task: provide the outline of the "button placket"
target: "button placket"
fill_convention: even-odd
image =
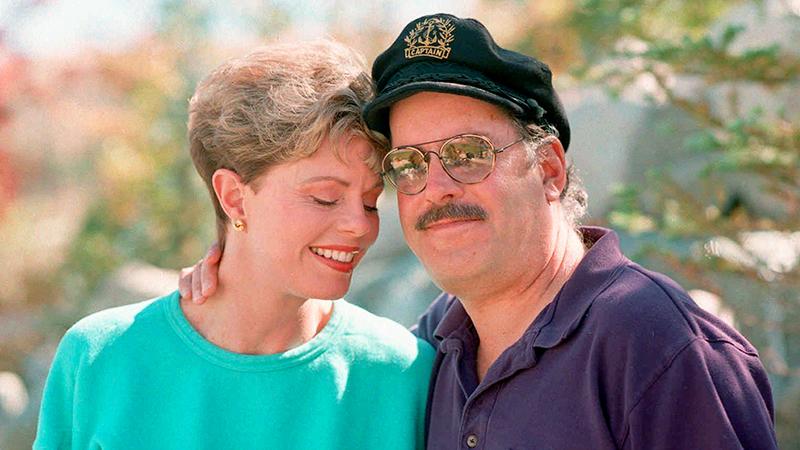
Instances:
[[[464,414],[462,417],[462,441],[467,448],[476,448],[480,444],[482,433],[485,433],[489,417],[491,411],[486,408],[487,402],[492,403],[496,393],[491,389],[478,396],[470,398],[467,402],[464,408]]]

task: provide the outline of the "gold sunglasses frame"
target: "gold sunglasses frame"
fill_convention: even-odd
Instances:
[[[425,168],[425,182],[417,192],[411,193],[404,193],[384,169],[380,174],[401,193],[405,195],[416,195],[424,191],[427,186],[429,167],[431,163],[429,155],[435,154],[446,174],[453,180],[459,183],[466,184],[476,184],[485,180],[494,170],[496,162],[496,155],[521,142],[526,138],[522,137],[517,140],[499,148],[496,148],[490,139],[485,136],[474,134],[460,134],[451,137],[429,141],[413,145],[401,146],[393,148],[384,156],[380,168],[385,169],[388,159],[392,153],[404,150],[413,150],[418,152],[423,155],[423,160],[427,165]],[[454,176],[443,162],[440,154],[443,148],[454,140],[467,137],[472,138],[477,138],[489,144],[491,155],[491,168],[482,178],[476,181],[467,182],[459,180]],[[430,150],[423,150],[419,146],[430,144],[443,141],[438,151]]]

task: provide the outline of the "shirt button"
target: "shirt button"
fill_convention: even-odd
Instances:
[[[478,443],[478,439],[477,435],[473,434],[470,434],[466,439],[466,444],[469,448],[473,448],[477,447]]]

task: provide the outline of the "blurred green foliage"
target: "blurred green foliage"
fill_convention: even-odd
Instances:
[[[105,136],[97,150],[88,155],[91,172],[98,182],[91,205],[79,233],[72,243],[68,255],[59,275],[75,288],[67,292],[67,322],[87,309],[86,302],[106,276],[128,260],[145,261],[158,267],[175,268],[189,265],[200,257],[215,238],[214,217],[207,189],[197,175],[188,152],[186,126],[188,118],[188,103],[199,80],[223,60],[234,55],[225,54],[229,47],[216,45],[211,32],[214,22],[214,3],[189,3],[178,0],[165,0],[160,3],[159,19],[152,36],[125,55],[108,55],[101,63],[103,78],[116,83],[118,92],[124,103],[137,117],[143,127],[121,136]],[[274,5],[263,15],[249,19],[266,33],[275,34],[288,24],[280,20],[287,17],[285,9]]]
[[[215,238],[212,210],[208,192],[196,173],[189,154],[186,140],[187,108],[197,82],[219,61],[209,60],[216,56],[209,31],[212,23],[211,5],[170,0],[162,3],[154,38],[141,42],[140,47],[118,59],[112,56],[104,63],[103,78],[125,81],[118,86],[120,95],[142,123],[142,128],[120,137],[106,137],[97,150],[88,155],[98,185],[83,225],[71,245],[60,275],[75,288],[67,292],[65,320],[68,324],[78,314],[85,313],[93,293],[104,279],[122,264],[130,260],[144,261],[159,267],[175,268],[188,265],[197,260]]]
[[[656,109],[675,109],[695,123],[697,129],[674,137],[677,161],[650,170],[643,183],[619,187],[616,208],[607,216],[612,225],[628,232],[638,245],[637,259],[665,271],[689,288],[700,288],[718,294],[735,313],[739,329],[756,344],[771,375],[776,402],[779,439],[783,448],[800,448],[800,432],[795,428],[800,415],[800,304],[800,274],[797,257],[800,252],[800,130],[797,109],[788,113],[800,86],[800,56],[790,39],[766,28],[785,23],[798,27],[798,16],[768,17],[769,2],[608,1],[584,0],[563,22],[578,36],[584,53],[572,72],[583,82],[602,86],[618,98],[643,78],[655,81],[656,90],[649,100]],[[766,20],[756,30],[734,19],[745,10]],[[793,247],[794,260],[780,266],[776,261],[781,246]],[[759,44],[747,46],[743,40],[747,32],[771,36],[769,43],[760,35]],[[695,180],[680,176],[693,164],[699,167]],[[680,90],[681,81],[694,84],[692,91]],[[721,251],[723,242],[731,251]]]

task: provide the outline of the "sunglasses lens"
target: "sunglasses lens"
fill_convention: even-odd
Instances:
[[[443,164],[454,179],[463,183],[478,183],[487,177],[492,172],[494,156],[492,144],[488,140],[474,136],[462,136],[449,141],[441,148],[441,159]]]
[[[383,170],[386,175],[399,191],[406,194],[415,194],[423,190],[425,186],[427,177],[427,163],[423,154],[418,150],[411,148],[399,148],[388,153],[383,162]]]

